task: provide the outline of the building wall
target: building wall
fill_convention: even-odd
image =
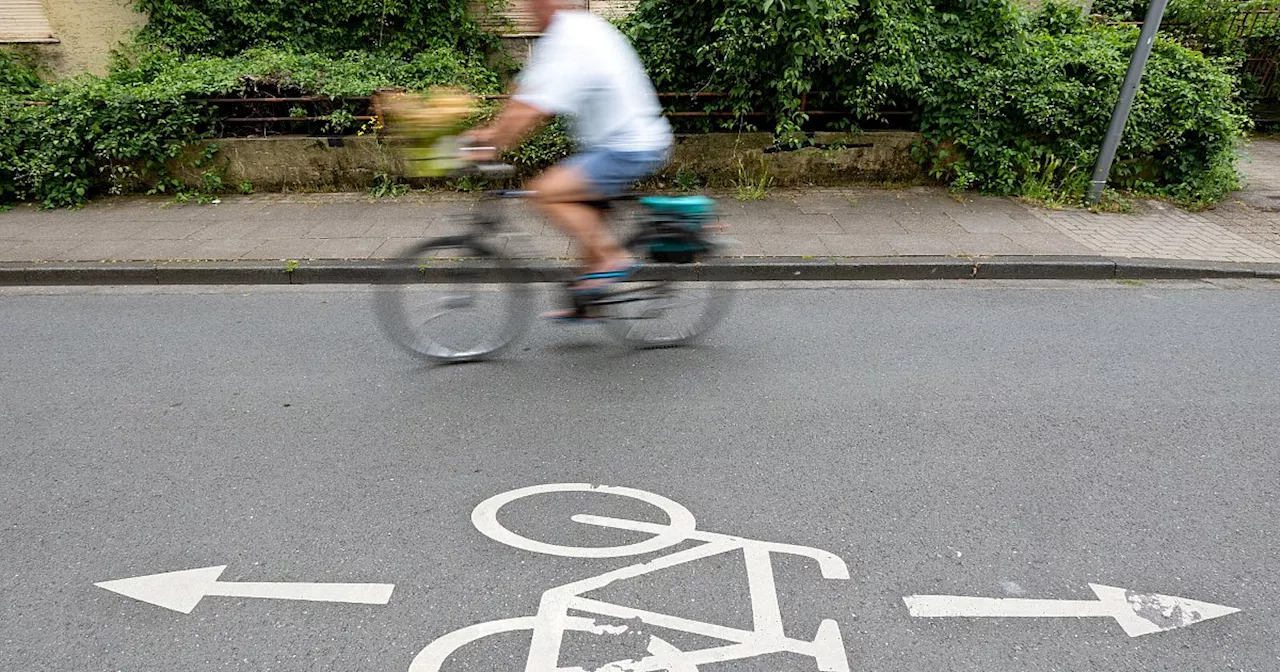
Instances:
[[[483,23],[508,36],[527,36],[533,34],[532,20],[522,0],[508,0],[506,7],[492,16],[487,16],[482,3],[477,1],[473,4]],[[639,0],[582,0],[585,7],[591,11],[610,19],[619,18],[631,12]]]
[[[533,44],[539,35],[535,31],[531,17],[520,0],[508,0],[506,7],[494,15],[489,15],[483,8],[483,3],[477,2],[473,3],[473,8],[482,25],[501,36],[503,47],[516,62],[522,63],[527,61]],[[608,19],[623,18],[633,10],[640,0],[582,0],[586,8]]]
[[[132,9],[132,0],[43,0],[58,44],[42,45],[33,48],[54,75],[62,77],[88,72],[102,74],[106,72],[109,52],[119,44],[128,40],[131,31],[145,24],[145,17]]]

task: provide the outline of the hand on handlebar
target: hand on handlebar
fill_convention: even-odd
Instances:
[[[498,151],[494,146],[491,129],[486,128],[470,130],[459,137],[462,143],[460,151],[461,157],[470,162],[481,163],[496,162],[498,158]]]
[[[478,163],[496,163],[498,160],[498,152],[496,148],[485,146],[475,146],[465,147],[460,148],[460,153],[463,159],[469,162]]]

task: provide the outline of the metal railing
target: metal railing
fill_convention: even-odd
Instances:
[[[219,97],[200,100],[228,111],[218,119],[221,123],[233,125],[259,125],[278,128],[265,130],[283,130],[292,124],[316,124],[330,121],[330,115],[316,112],[315,107],[362,112],[348,117],[360,123],[376,119],[372,109],[372,99],[368,96],[333,98],[325,96],[266,96],[262,97]],[[678,102],[698,103],[728,97],[724,92],[666,92],[657,94],[668,106],[663,115],[675,119],[729,119],[734,118],[767,119],[774,115],[769,112],[750,110],[741,112],[713,109],[685,110],[674,108]],[[835,119],[855,116],[847,109],[810,108],[810,94],[801,98],[800,111],[808,116]],[[882,110],[878,113],[887,118],[909,118],[916,113],[911,110]],[[306,114],[279,114],[282,105],[306,106],[312,109]],[[484,100],[505,100],[509,95],[486,95]],[[825,92],[813,92],[812,96],[821,97]]]
[[[1161,26],[1162,33],[1173,36],[1188,47],[1202,51],[1211,50],[1214,45],[1228,41],[1238,41],[1247,53],[1239,71],[1245,79],[1248,95],[1262,103],[1280,103],[1280,79],[1276,76],[1280,67],[1280,9],[1245,9],[1222,21],[1194,24],[1182,22],[1164,22]],[[1112,25],[1128,25],[1141,26],[1143,22],[1108,22]]]

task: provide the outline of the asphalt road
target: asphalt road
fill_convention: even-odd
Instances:
[[[821,648],[856,671],[1275,671],[1280,658],[1280,284],[961,284],[749,288],[720,332],[697,349],[628,353],[594,329],[542,325],[503,362],[444,368],[425,367],[390,347],[376,332],[366,289],[354,287],[0,290],[0,670],[429,672],[418,653],[451,631],[494,620],[535,616],[545,590],[715,543],[720,553],[592,590],[596,600],[733,628],[752,630],[752,605],[768,614],[772,575],[785,637],[812,642],[825,618],[834,621],[843,644]],[[1089,583],[1182,597],[1243,610],[1172,631],[1130,638],[1114,618],[916,618],[902,598],[918,594],[1077,601],[1030,604],[1049,611],[1098,600]],[[687,507],[699,530],[753,540],[692,539],[647,555],[594,559],[537,553],[519,538],[577,547],[638,543],[654,536],[572,521],[580,513],[665,525],[667,517],[653,506],[602,492],[538,494],[500,508],[492,539],[472,524],[472,512],[487,498],[530,486],[560,483],[610,484],[652,493]],[[351,604],[210,594],[182,614],[94,586],[98,582],[222,565],[221,582],[326,582],[395,584],[388,604]],[[616,634],[566,633],[558,664],[593,670],[615,661],[726,644],[719,631],[573,612]],[[444,670],[523,671],[531,646],[527,628],[461,645]],[[673,670],[817,671],[816,659],[793,651]],[[850,578],[799,555],[764,553],[756,542],[790,544],[831,553]],[[552,646],[542,624],[533,648]]]

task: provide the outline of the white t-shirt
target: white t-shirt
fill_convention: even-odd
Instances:
[[[518,78],[515,99],[545,112],[570,117],[578,144],[584,149],[608,149],[622,151],[661,151],[672,146],[672,131],[661,111],[657,96],[640,60],[627,39],[605,20],[586,10],[558,10],[545,33],[535,44],[529,61]]]

